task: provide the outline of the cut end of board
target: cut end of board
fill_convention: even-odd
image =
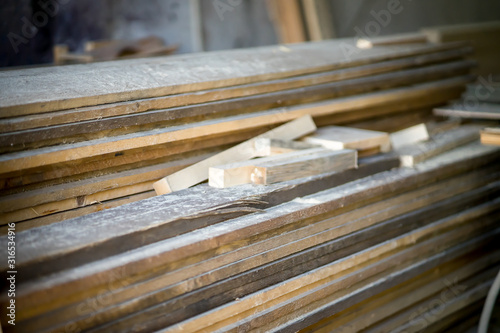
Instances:
[[[153,187],[157,195],[169,194],[169,193],[173,192],[170,187],[167,180],[164,178],[158,181],[153,184]]]

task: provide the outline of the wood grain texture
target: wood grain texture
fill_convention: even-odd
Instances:
[[[382,151],[386,152],[390,150],[390,141],[388,133],[360,129],[356,128],[336,126],[328,126],[319,129],[314,133],[303,138],[302,140],[309,143],[320,145],[326,148],[338,150],[343,149],[354,149],[363,150],[377,147],[381,147]]]

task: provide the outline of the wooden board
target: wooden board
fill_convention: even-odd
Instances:
[[[335,30],[331,13],[331,7],[328,1],[322,0],[302,0],[302,4],[308,36],[310,41],[316,41],[335,38]]]
[[[319,129],[314,133],[305,137],[302,140],[308,143],[320,145],[326,148],[338,150],[341,149],[354,149],[363,150],[377,147],[381,147],[381,151],[386,152],[390,150],[390,141],[388,133],[360,129],[348,127],[334,126],[328,126]]]
[[[422,68],[383,74],[336,82],[320,84],[277,92],[201,104],[139,113],[84,122],[0,134],[0,147],[4,147],[0,152],[39,147],[45,145],[49,145],[53,142],[59,144],[61,138],[65,138],[63,142],[72,141],[81,141],[84,133],[83,140],[89,140],[103,136],[102,131],[107,136],[113,136],[156,128],[176,125],[188,122],[218,118],[227,116],[259,111],[271,108],[326,99],[370,92],[375,90],[386,89],[467,74],[472,65],[470,61],[457,61],[448,63],[429,66]]]
[[[459,44],[438,45],[395,46],[366,50],[355,54],[349,59],[343,59],[342,51],[346,44],[355,47],[353,38],[344,40],[321,42],[310,44],[299,44],[285,47],[275,46],[256,48],[250,54],[248,49],[216,52],[209,54],[194,54],[154,58],[48,68],[25,69],[0,73],[0,117],[8,117],[39,113],[145,98],[161,96],[255,82],[342,68],[453,48]],[[188,69],[179,72],[179,68],[186,68],[185,63],[189,63]],[[234,63],[228,72],[227,63]],[[110,87],[109,80],[113,80],[114,84]],[[309,61],[303,62],[305,56]],[[99,77],[93,74],[99,72]]]
[[[293,43],[297,43],[306,41],[306,33],[304,23],[302,18],[299,0],[268,0],[266,3],[277,34],[279,38],[279,42],[284,44]]]
[[[425,124],[419,124],[390,134],[390,140],[392,148],[396,150],[406,145],[417,143],[423,141],[429,140],[429,134],[427,128]]]
[[[148,111],[223,100],[225,99],[243,97],[318,84],[356,78],[431,64],[459,59],[472,51],[467,48],[459,48],[388,61],[342,69],[298,76],[288,78],[234,86],[175,95],[137,100],[71,109],[34,115],[0,119],[0,133],[11,132],[48,126],[57,125],[138,113]]]
[[[344,150],[319,152],[314,154],[298,156],[291,158],[286,158],[273,160],[262,163],[256,163],[250,177],[254,184],[259,184],[266,185],[301,178],[313,176],[319,174],[331,172],[338,172],[357,167],[357,151],[346,149]]]

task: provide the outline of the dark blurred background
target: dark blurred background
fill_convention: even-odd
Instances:
[[[117,40],[131,40],[149,36],[157,36],[164,40],[166,45],[177,45],[176,53],[185,53],[267,45],[279,43],[265,0],[92,0],[2,0],[1,13],[0,67],[49,63],[53,62],[53,47],[57,44],[66,44],[72,53],[83,52],[86,41],[106,39]],[[423,27],[442,25],[500,20],[500,0],[400,0],[400,6],[405,9],[392,17],[390,24],[381,28],[380,35],[417,31]],[[364,27],[366,23],[374,19],[372,11],[378,12],[388,6],[388,0],[366,0],[362,1],[330,0],[328,9],[332,25],[332,36],[340,38],[356,35],[356,27]]]

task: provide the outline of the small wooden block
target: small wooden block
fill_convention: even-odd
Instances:
[[[261,184],[266,185],[284,181],[307,177],[329,172],[341,171],[357,167],[357,150],[345,150],[332,151],[328,150],[311,154],[286,158],[280,158],[275,160],[257,164],[251,175],[251,179],[254,184]]]
[[[485,128],[485,129],[481,131],[480,135],[481,143],[485,145],[491,145],[500,146],[500,127],[498,128]]]
[[[429,136],[427,128],[425,124],[419,124],[390,134],[390,138],[393,149],[399,149],[405,145],[414,144],[418,142],[429,140]]]
[[[336,126],[328,126],[318,129],[315,133],[304,138],[303,141],[313,144],[317,144],[329,149],[337,150],[346,149],[368,150],[373,148],[380,147],[382,152],[386,152],[390,150],[390,139],[388,133],[355,128]]]

